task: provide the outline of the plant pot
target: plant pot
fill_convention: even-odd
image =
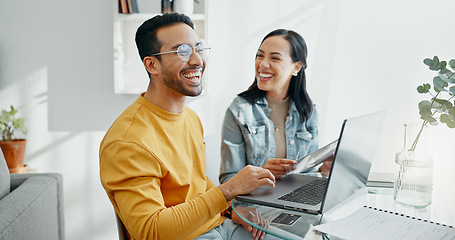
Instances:
[[[11,173],[15,172],[15,169],[22,169],[24,166],[24,157],[25,153],[26,141],[25,139],[17,139],[19,140],[8,141],[10,142],[0,141],[0,148],[1,148],[7,164],[9,169]]]

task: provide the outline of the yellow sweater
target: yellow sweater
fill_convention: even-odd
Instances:
[[[202,126],[198,117],[192,110],[186,107],[181,114],[171,114],[144,99],[141,95],[135,102],[124,111],[108,130],[100,146],[100,176],[102,184],[117,213],[124,223],[132,239],[192,239],[221,224],[226,219],[219,214],[228,206],[222,193],[209,179],[206,175],[205,144],[203,140],[203,133]]]

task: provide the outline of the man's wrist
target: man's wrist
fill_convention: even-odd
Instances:
[[[228,201],[232,200],[235,196],[234,197],[231,190],[227,185],[226,187],[226,183],[219,185],[218,188],[223,194],[226,200],[227,201]]]

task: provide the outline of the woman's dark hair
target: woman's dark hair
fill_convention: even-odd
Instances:
[[[309,118],[313,110],[313,103],[306,89],[306,81],[305,70],[307,66],[307,46],[302,36],[291,30],[281,29],[277,29],[266,35],[262,41],[261,44],[268,38],[272,36],[281,36],[289,42],[291,47],[290,51],[292,60],[294,63],[299,61],[302,63],[302,67],[296,76],[291,77],[288,93],[291,101],[294,101],[302,122]],[[260,90],[257,85],[257,80],[255,77],[253,84],[245,91],[237,95],[244,98],[249,102],[253,104],[259,99],[265,97],[267,91]]]
[[[194,29],[193,23],[189,17],[183,14],[175,13],[167,13],[160,15],[158,15],[144,22],[137,30],[135,38],[136,45],[142,62],[146,56],[149,56],[154,53],[158,53],[160,51],[162,43],[158,41],[156,34],[159,29],[163,27],[168,26],[179,23],[183,23],[189,26]],[[156,56],[160,61],[160,56]]]

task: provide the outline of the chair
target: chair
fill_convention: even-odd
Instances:
[[[49,240],[65,238],[64,227],[62,174],[55,173],[42,173],[10,174],[1,149],[0,150],[0,240],[19,239],[44,239]]]
[[[127,230],[126,229],[123,223],[116,212],[115,213],[116,219],[118,232],[119,238],[119,240],[127,240],[129,239]]]

